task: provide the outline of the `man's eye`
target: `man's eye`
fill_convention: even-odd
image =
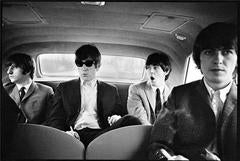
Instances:
[[[232,51],[230,50],[223,50],[222,53],[223,55],[227,55],[232,54]]]
[[[160,66],[154,66],[154,70],[157,70],[159,67]]]
[[[8,66],[8,68],[14,69],[17,68],[16,65],[12,65]]]
[[[214,52],[211,50],[205,50],[204,49],[203,54],[208,55],[210,55]]]

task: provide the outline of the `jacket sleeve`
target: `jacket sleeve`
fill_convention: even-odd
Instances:
[[[124,116],[122,115],[126,114],[124,112],[123,106],[122,106],[119,94],[117,87],[114,86],[113,89],[113,93],[112,93],[115,98],[114,97],[115,102],[114,103],[114,107],[111,109],[114,109],[110,112],[109,116],[116,115]]]
[[[148,121],[147,116],[146,110],[144,108],[144,104],[143,106],[142,100],[139,94],[138,90],[135,85],[130,85],[128,95],[127,105],[127,109],[129,114],[134,116],[138,118],[140,119],[138,120],[140,120],[142,124],[146,125],[150,125],[152,124]]]
[[[49,126],[62,130],[66,131],[65,130],[67,129],[66,124],[66,115],[63,107],[62,84],[59,84],[59,85],[56,90],[55,94],[53,96],[52,100],[51,111],[49,113],[48,118],[46,124],[48,126]]]
[[[49,114],[51,113],[52,108],[52,104],[54,92],[52,88],[50,86],[47,91],[46,98],[46,111],[44,115],[45,118],[44,119],[43,125],[47,124],[47,119],[49,118]]]
[[[174,110],[175,108],[174,94],[171,94],[168,99],[168,100],[164,105],[163,109],[160,112],[154,124],[152,129],[150,138],[149,151],[148,155],[149,159],[157,159],[158,157],[157,155],[160,149],[163,148],[169,152],[171,154],[173,154],[174,153],[172,148],[174,137],[176,133],[176,119]]]

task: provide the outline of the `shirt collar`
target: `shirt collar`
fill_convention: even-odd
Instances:
[[[148,82],[153,90],[156,91],[157,87],[160,91],[160,93],[163,93],[164,90],[166,85],[164,83],[163,85],[158,87],[152,86],[151,82],[149,80]]]
[[[230,90],[232,85],[232,81],[224,88],[219,90],[220,92],[220,99],[223,101],[221,102],[225,102],[227,95],[228,94]],[[205,85],[210,96],[211,99],[215,91],[208,85],[205,79],[203,79]]]
[[[94,87],[97,83],[97,81],[98,80],[94,79],[90,81],[83,81],[81,80],[80,82],[82,87],[83,86],[87,86]]]
[[[32,80],[27,84],[26,85],[16,84],[16,85],[19,91],[22,87],[25,87],[25,93],[26,91],[26,94],[29,89],[33,81]]]

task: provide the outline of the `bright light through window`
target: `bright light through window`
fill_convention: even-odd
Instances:
[[[187,71],[186,79],[186,83],[192,82],[193,81],[198,80],[202,78],[202,75],[200,71],[197,67],[192,57],[192,54],[189,58],[188,73]]]
[[[78,75],[77,70],[77,68],[74,63],[74,55],[68,54],[41,54],[43,55],[39,55],[38,59],[40,72],[43,78],[44,76],[51,77],[66,77],[71,76],[69,77],[74,77]]]
[[[102,80],[120,82],[134,82],[138,81],[142,79],[144,70],[145,60],[140,58],[130,57],[118,56],[102,55],[102,65],[100,68],[99,72],[97,72],[97,78]],[[39,70],[40,73],[43,78],[46,77],[78,77],[77,67],[76,66],[74,62],[75,57],[74,54],[42,54],[38,56]]]

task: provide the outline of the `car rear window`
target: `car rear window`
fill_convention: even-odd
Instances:
[[[141,58],[131,57],[120,56],[102,55],[102,60],[101,62],[102,64],[99,71],[97,73],[97,78],[101,80],[119,82],[134,82],[138,81],[142,79],[144,74],[144,70],[145,60]],[[77,68],[74,62],[75,56],[74,54],[54,54],[48,53],[50,54],[40,54],[37,58],[38,73],[40,74],[41,78],[55,78],[78,77],[78,76]]]

